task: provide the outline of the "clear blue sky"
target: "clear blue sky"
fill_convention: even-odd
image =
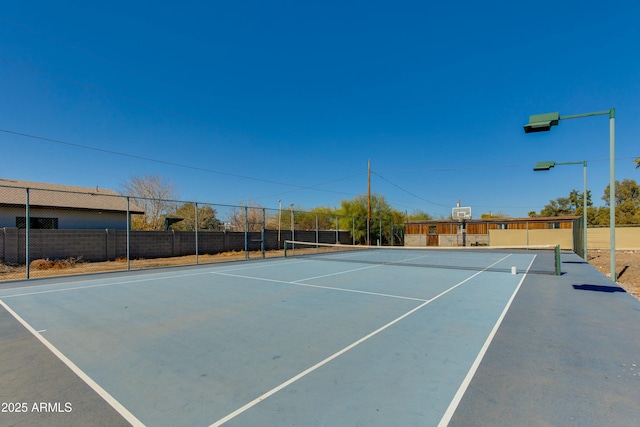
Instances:
[[[609,123],[606,116],[564,121],[550,132],[525,135],[522,128],[530,114],[558,111],[565,115],[616,108],[616,179],[640,179],[632,160],[640,154],[640,3],[636,1],[466,1],[432,2],[327,1],[319,2],[281,1],[105,1],[26,1],[4,2],[0,16],[0,177],[4,178],[116,189],[132,176],[159,175],[175,183],[183,200],[229,204],[252,200],[267,208],[278,208],[278,200],[302,208],[333,206],[367,191],[367,160],[372,160],[372,192],[382,194],[394,208],[404,211],[420,210],[447,217],[458,201],[472,207],[474,218],[490,211],[520,217],[575,189],[582,191],[582,167],[565,166],[543,173],[531,171],[536,161],[588,161],[588,184],[597,206],[609,181]]]

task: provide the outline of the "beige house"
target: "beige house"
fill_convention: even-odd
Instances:
[[[127,229],[127,214],[144,214],[144,210],[136,205],[131,200],[127,211],[127,198],[120,195],[114,190],[63,185],[4,179],[0,178],[0,228],[26,228],[27,215],[31,229]]]

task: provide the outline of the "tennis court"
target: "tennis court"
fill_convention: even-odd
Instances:
[[[565,361],[543,344],[539,349],[532,340],[545,341],[544,334],[561,331],[578,318],[591,318],[586,330],[574,325],[571,333],[586,340],[571,344],[570,355],[597,346],[601,338],[609,347],[620,339],[615,330],[621,324],[640,320],[639,303],[623,292],[593,292],[574,287],[587,284],[615,289],[615,285],[572,254],[563,253],[562,276],[547,274],[549,260],[535,251],[479,251],[449,254],[456,262],[447,266],[438,252],[406,251],[399,255],[377,251],[375,259],[359,252],[343,254],[306,254],[283,259],[246,261],[208,266],[186,267],[4,284],[0,296],[4,310],[2,335],[17,350],[35,352],[52,367],[51,354],[66,366],[31,382],[14,380],[15,394],[3,396],[4,401],[26,401],[29,411],[1,413],[7,424],[22,425],[84,425],[213,426],[302,425],[333,426],[378,425],[513,425],[528,419],[530,425],[567,425],[571,415],[561,415],[574,404],[585,408],[591,422],[624,420],[637,414],[638,404],[619,395],[638,391],[639,378],[632,372],[640,347],[639,333],[632,331],[616,349],[608,348],[593,366],[580,359],[605,402],[591,402],[594,384],[586,382],[580,396],[565,392],[563,408],[544,403],[557,398],[553,381],[572,391]],[[32,410],[32,402],[45,400],[73,410],[42,414]],[[519,401],[516,391],[531,393],[544,389],[547,394]],[[31,353],[10,359],[14,366],[33,362]],[[599,316],[607,319],[605,331],[595,327]],[[541,389],[536,369],[540,369],[546,381]],[[546,307],[539,306],[541,296],[549,299]],[[557,374],[546,378],[551,363]],[[0,374],[7,378],[10,364]],[[536,360],[546,351],[546,360]],[[561,292],[571,293],[570,301]]]

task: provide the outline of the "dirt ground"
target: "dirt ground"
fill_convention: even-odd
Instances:
[[[618,285],[625,289],[629,293],[640,300],[640,251],[616,251],[616,268],[618,276]],[[608,277],[610,276],[610,262],[609,251],[603,250],[588,250],[588,262],[602,273]]]
[[[114,261],[96,262],[87,262],[80,259],[68,259],[53,261],[39,259],[32,261],[30,265],[29,278],[38,278],[71,275],[123,271],[127,270],[127,259],[119,259]],[[196,265],[196,255],[179,257],[150,259],[136,259],[129,262],[130,270],[139,270],[152,268]],[[197,263],[204,264],[247,259],[244,251],[219,253],[214,255],[207,254],[198,256]],[[7,265],[0,263],[0,281],[21,280],[25,278],[26,271],[24,265],[20,266]],[[265,257],[271,257],[284,256],[283,251],[265,251]],[[249,259],[257,259],[262,257],[261,252],[249,252]]]
[[[49,265],[42,260],[32,261],[30,272],[31,278],[113,271],[122,271],[128,269],[126,260],[92,263],[79,261],[70,263],[66,260]],[[630,294],[640,300],[640,251],[617,251],[616,256],[616,261],[618,277],[618,284]],[[133,270],[160,267],[183,265],[192,265],[196,263],[195,256],[186,256],[173,258],[132,260],[129,267]],[[603,250],[589,250],[588,255],[588,262],[608,277],[610,269],[609,251]],[[245,259],[245,252],[231,252],[214,255],[200,255],[197,262],[201,264],[226,261]],[[0,281],[25,279],[25,267],[13,267],[0,264]],[[270,257],[283,256],[283,251],[267,251],[265,256]],[[253,259],[262,257],[260,252],[252,252],[248,256]]]

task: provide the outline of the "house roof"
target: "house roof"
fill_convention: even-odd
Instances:
[[[4,179],[0,178],[0,204],[16,206],[26,206],[26,189],[29,189],[29,206],[34,207],[42,207],[123,212],[127,212],[127,199],[113,190],[105,189],[74,186]],[[144,209],[130,202],[128,211],[133,214],[144,214]]]

